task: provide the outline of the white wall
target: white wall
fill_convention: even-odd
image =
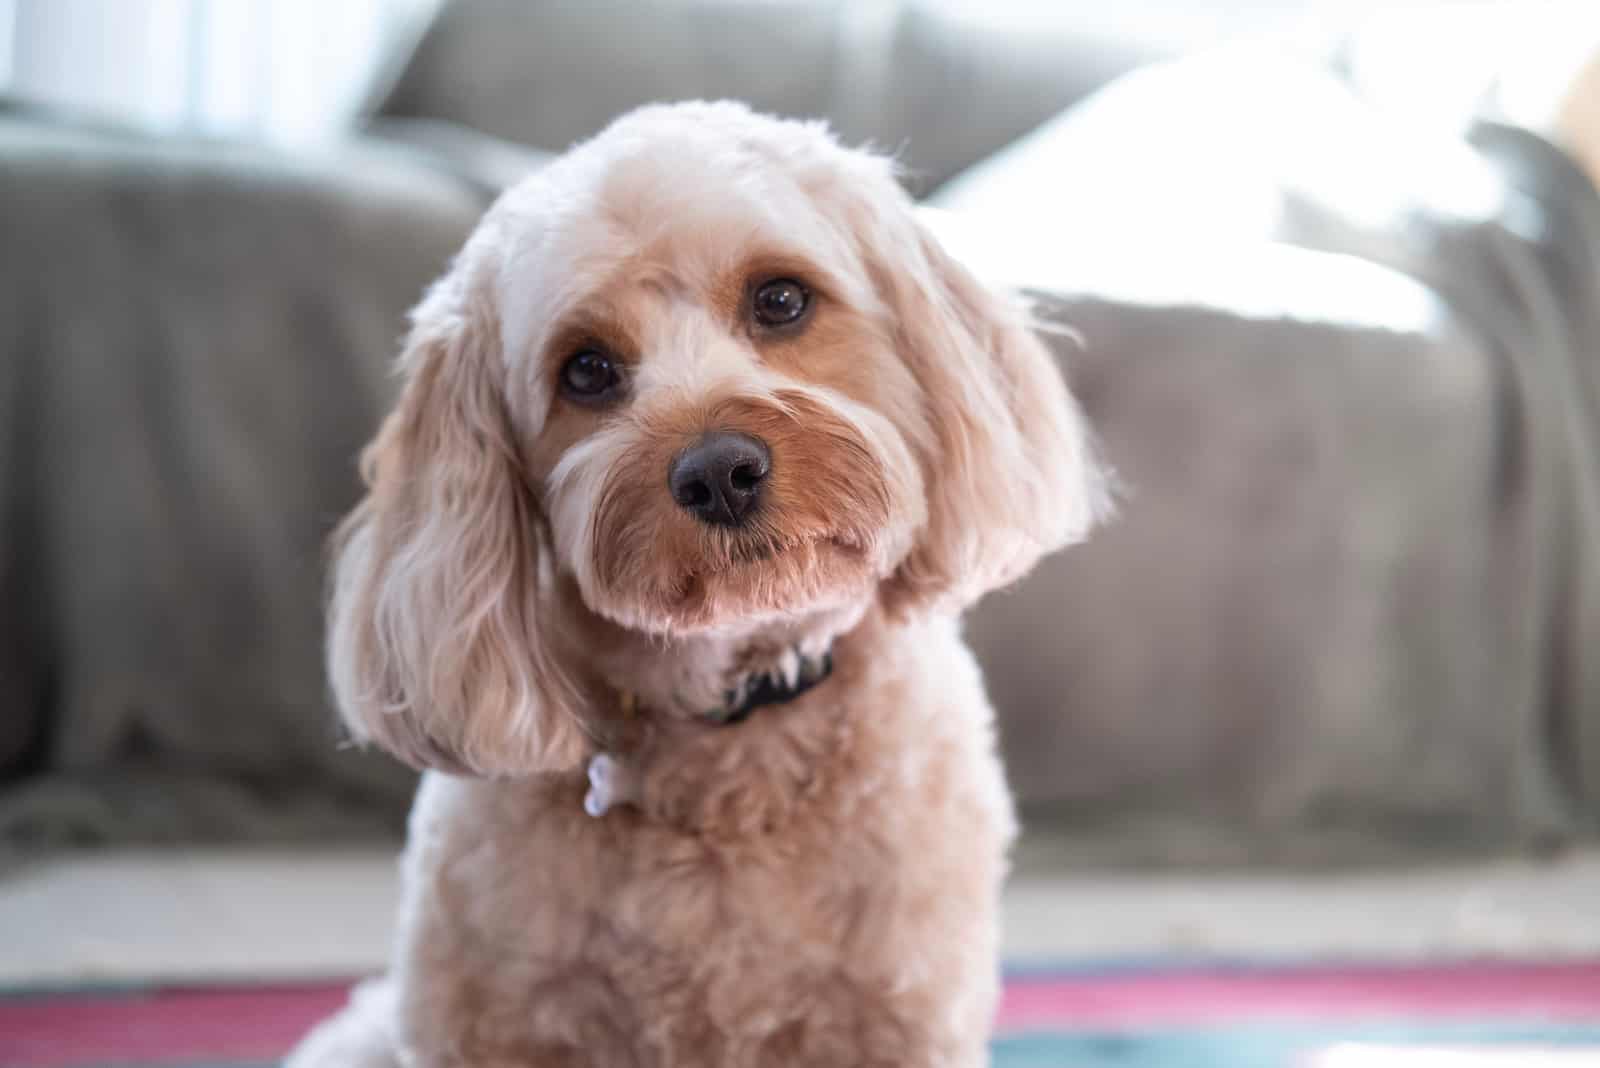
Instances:
[[[84,113],[153,127],[299,143],[334,135],[346,125],[384,65],[412,39],[441,0],[0,0],[0,90]],[[1247,35],[1309,37],[1374,21],[1388,24],[1354,57],[1362,87],[1401,107],[1456,118],[1480,105],[1487,90],[1512,117],[1536,126],[1578,64],[1600,43],[1600,0],[922,0],[980,20],[1066,21],[1090,34],[1136,30],[1144,40],[1165,41],[1175,51],[1193,51]]]
[[[9,93],[88,115],[114,119],[162,130],[182,130],[292,142],[313,141],[338,132],[349,121],[390,51],[404,42],[434,5],[434,0],[4,0],[0,21],[10,12]]]

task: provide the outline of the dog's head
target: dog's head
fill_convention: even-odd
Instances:
[[[1102,497],[1080,417],[1051,358],[1012,308],[984,289],[921,228],[886,159],[839,146],[820,125],[773,120],[728,103],[646,108],[623,118],[502,197],[419,308],[403,358],[404,393],[363,460],[370,492],[337,539],[330,644],[334,689],[351,728],[413,763],[497,774],[570,764],[583,748],[574,710],[585,698],[558,632],[572,632],[559,590],[575,590],[583,611],[666,644],[704,633],[748,635],[881,602],[890,614],[957,610],[1088,529]]]

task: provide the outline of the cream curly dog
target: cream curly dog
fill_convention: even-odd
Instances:
[[[654,1068],[781,1065],[837,1068],[982,1066],[998,988],[997,899],[1014,822],[980,674],[957,629],[960,610],[1090,528],[1104,498],[1081,418],[1049,354],[1010,305],[979,285],[921,227],[887,159],[842,147],[821,126],[761,117],[737,105],[697,103],[637,110],[502,196],[413,316],[401,398],[363,460],[369,493],[338,535],[330,619],[330,673],[352,732],[429,771],[417,796],[404,863],[404,900],[392,970],[306,1039],[292,1068]]]

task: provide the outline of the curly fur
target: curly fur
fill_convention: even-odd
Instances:
[[[760,117],[737,105],[694,103],[637,110],[503,196],[420,307],[401,365],[405,390],[363,461],[370,492],[337,536],[328,650],[336,698],[353,734],[429,771],[416,801],[404,865],[405,897],[392,971],[306,1040],[289,1065],[516,1066],[981,1065],[997,990],[997,896],[1014,822],[979,673],[954,620],[962,608],[1089,529],[1105,498],[1076,405],[1017,311],[973,280],[920,226],[886,159],[839,146],[821,126]],[[756,520],[737,529],[707,527],[674,503],[665,483],[671,457],[709,428],[745,432],[769,444],[773,467]],[[696,713],[749,673],[832,647],[835,674],[803,696],[730,727],[709,727]],[[558,389],[561,364],[579,345],[601,344],[626,366],[626,397],[603,408],[575,403]],[[815,305],[802,330],[761,334],[742,317],[748,286],[773,275],[803,278]],[[637,777],[635,803],[592,820],[582,809],[586,760],[616,752]]]

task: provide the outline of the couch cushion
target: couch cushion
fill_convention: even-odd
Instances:
[[[1137,72],[949,186],[941,195],[1000,275],[1053,290],[1047,313],[1077,333],[1062,354],[1126,489],[1124,514],[1089,545],[1048,562],[1032,580],[981,608],[971,630],[989,668],[1014,777],[1026,800],[1102,811],[1143,808],[1238,830],[1243,851],[1298,851],[1316,859],[1384,839],[1414,846],[1546,842],[1593,831],[1600,816],[1600,669],[1586,652],[1600,636],[1600,502],[1596,467],[1600,380],[1593,368],[1600,204],[1572,166],[1537,137],[1485,124],[1467,141],[1446,131],[1393,125],[1325,72],[1264,54],[1238,51]],[[1171,838],[1146,844],[1155,855],[1183,844]]]
[[[322,156],[291,159],[251,148],[144,140],[5,118],[0,124],[5,191],[0,203],[0,368],[21,387],[1,389],[0,485],[18,505],[0,516],[0,572],[27,579],[30,663],[40,684],[0,695],[7,707],[48,711],[51,741],[41,775],[0,795],[0,838],[168,839],[336,836],[398,825],[412,778],[387,761],[340,750],[323,680],[320,608],[322,541],[358,492],[353,459],[391,398],[389,364],[405,325],[404,311],[447,263],[482,208],[466,187],[392,150],[346,146]]]
[[[829,118],[850,142],[870,141],[901,154],[919,188],[929,189],[1030,129],[1112,77],[1173,49],[1172,40],[1120,24],[1112,28],[1085,3],[1082,11],[1014,5],[1008,16],[951,4],[822,0],[781,4],[720,0],[625,3],[609,1],[591,4],[448,3],[377,110],[383,116],[442,119],[545,150],[560,151],[633,107],[660,100],[734,97],[762,110],[793,116]]]

